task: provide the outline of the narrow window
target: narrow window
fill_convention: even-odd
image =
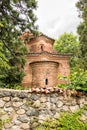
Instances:
[[[43,51],[43,45],[41,45],[41,51]]]
[[[48,85],[48,79],[45,79],[45,85]]]

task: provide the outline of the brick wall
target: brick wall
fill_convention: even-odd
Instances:
[[[23,80],[22,82],[22,86],[26,88],[26,89],[30,87],[32,87],[33,84],[35,88],[34,81],[36,85],[37,80],[39,81],[42,79],[43,81],[44,79],[43,83],[40,82],[40,83],[38,82],[37,87],[41,87],[40,86],[40,84],[42,84],[41,86],[42,87],[44,87],[44,84],[46,77],[47,70],[51,71],[50,72],[49,76],[51,76],[47,78],[51,79],[49,81],[49,87],[51,86],[55,86],[59,83],[60,83],[62,82],[58,80],[57,77],[59,75],[68,76],[70,73],[70,66],[69,61],[70,57],[58,55],[55,55],[49,54],[45,52],[44,54],[44,52],[40,54],[31,54],[33,55],[29,54],[27,57],[27,61],[26,64],[24,68],[24,70],[26,74],[26,75]],[[37,63],[38,65],[35,64]],[[35,77],[36,75],[36,79]]]
[[[49,87],[56,86],[57,82],[58,67],[58,63],[57,62],[45,61],[39,61],[41,62],[31,63],[30,65],[32,69],[32,86],[35,87],[39,87],[40,89],[40,87],[44,88],[45,87]]]
[[[70,55],[62,55],[56,54],[56,53],[53,48],[54,40],[44,35],[41,35],[35,38],[31,33],[31,38],[29,42],[27,43],[26,44],[27,48],[31,51],[30,52],[26,57],[27,62],[26,63],[24,69],[24,71],[26,75],[23,80],[22,83],[23,88],[28,89],[26,88],[35,87],[51,87],[55,86],[60,83],[62,82],[56,78],[58,75],[67,76],[70,74],[70,64],[69,66]],[[26,32],[25,35],[28,35]],[[47,74],[48,72],[49,70],[49,74]],[[23,36],[22,38],[24,38]]]
[[[53,45],[53,41],[43,36],[39,36],[41,37],[37,37],[36,39],[32,39],[29,41],[30,42],[26,44],[27,48],[29,48],[29,49],[31,53],[35,53],[45,51],[52,53],[54,52]]]

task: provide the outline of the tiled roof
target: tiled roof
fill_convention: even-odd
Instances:
[[[3,88],[5,89],[1,88],[0,87],[0,92],[2,92],[6,93],[7,91],[10,92],[14,92],[14,96],[16,91],[17,92],[19,93],[21,92],[25,93],[24,92],[28,94],[28,93],[32,93],[30,94],[34,93],[43,94],[41,93],[46,94],[56,93],[64,96],[70,96],[77,97],[81,97],[85,95],[87,96],[87,93],[84,93],[79,91],[66,89],[55,87],[49,87],[45,88],[47,87],[39,88],[32,88],[34,87],[30,88],[27,90],[21,90],[9,89]]]
[[[34,87],[28,89],[30,90],[28,90],[31,94],[33,92],[42,93],[46,93],[47,94],[56,92],[54,93],[58,93],[62,95],[71,96],[78,96],[79,97],[84,95],[82,92],[74,90],[64,89],[56,87],[52,88],[54,87],[49,87],[45,88],[47,87],[39,88],[32,88]]]
[[[47,37],[47,38],[52,40],[55,41],[54,39],[50,37],[45,34],[44,35],[41,31],[39,34],[39,36],[43,36]]]
[[[55,40],[54,39],[49,37],[49,36],[46,35],[41,32],[37,35],[39,36],[34,36],[33,33],[28,32],[24,32],[20,37],[22,38],[20,39],[24,39],[24,37],[29,36],[30,38],[30,40],[35,39],[41,36],[43,36],[53,41],[53,44]]]

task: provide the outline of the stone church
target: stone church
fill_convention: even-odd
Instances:
[[[26,74],[22,82],[22,86],[25,88],[31,88],[29,87],[40,88],[54,87],[58,84],[63,82],[65,81],[62,81],[57,78],[59,74],[60,75],[67,76],[70,74],[70,65],[69,63],[70,59],[70,55],[68,54],[57,54],[55,50],[53,49],[54,39],[51,38],[41,33],[40,33],[38,37],[34,37],[34,35],[30,33],[27,32],[23,34],[21,38],[24,40],[26,45],[29,50],[29,52],[27,56],[26,57],[27,62],[26,63],[24,69],[25,74]],[[26,35],[28,39],[29,37],[29,42],[26,42]]]

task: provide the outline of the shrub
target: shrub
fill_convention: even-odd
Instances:
[[[53,120],[52,119],[48,119],[40,126],[35,130],[87,130],[87,123],[82,123],[84,122],[80,121],[80,118],[84,110],[87,110],[87,106],[84,107],[76,112],[74,113],[66,113],[64,114],[63,112],[61,118]]]
[[[2,120],[0,120],[0,130],[2,130]]]
[[[67,84],[62,84],[56,85],[59,87],[68,89],[72,89],[79,90],[85,92],[87,91],[87,71],[84,71],[83,69],[79,69],[77,70],[73,70],[71,74],[69,75],[71,76],[66,77],[62,76],[58,76],[58,78],[62,80],[66,80],[67,82]]]

